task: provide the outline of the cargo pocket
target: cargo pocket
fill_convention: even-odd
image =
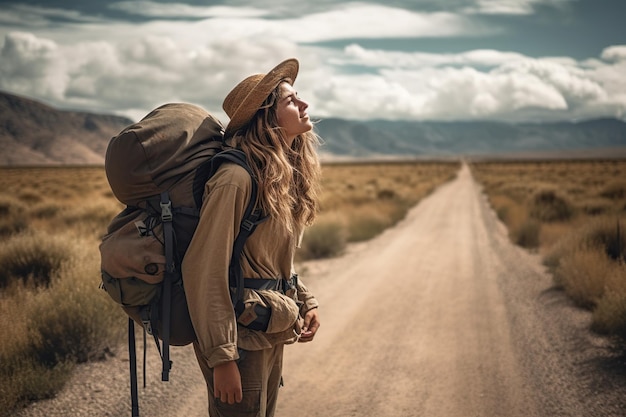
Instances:
[[[251,389],[246,389],[244,388],[242,393],[243,395],[242,401],[239,403],[230,404],[222,402],[220,399],[215,399],[215,405],[220,414],[218,415],[244,417],[256,417],[259,415],[261,407],[261,388]]]

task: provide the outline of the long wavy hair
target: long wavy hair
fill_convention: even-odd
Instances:
[[[261,208],[265,214],[277,219],[286,219],[286,228],[293,234],[298,234],[313,222],[317,213],[321,174],[321,169],[317,153],[320,137],[312,130],[296,136],[290,148],[286,142],[283,130],[278,124],[276,110],[281,82],[266,99],[253,118],[246,126],[234,134],[231,144],[245,152],[259,185],[259,193],[256,206]]]

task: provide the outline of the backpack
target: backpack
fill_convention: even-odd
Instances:
[[[260,211],[254,209],[257,192],[257,184],[242,151],[227,147],[223,141],[224,128],[220,121],[198,106],[182,103],[170,103],[157,108],[138,122],[127,127],[110,140],[105,157],[105,170],[109,184],[116,198],[127,206],[111,222],[100,245],[102,281],[101,287],[119,304],[129,317],[128,334],[131,375],[131,399],[133,416],[138,416],[135,340],[134,324],[138,322],[146,333],[153,335],[162,360],[162,381],[168,381],[171,367],[169,345],[182,346],[192,343],[196,338],[189,314],[182,281],[181,263],[197,225],[205,184],[223,162],[237,163],[250,173],[252,180],[252,193],[234,246],[229,272],[229,279],[236,287],[233,306],[242,293],[243,278],[239,260],[246,240],[262,220]]]

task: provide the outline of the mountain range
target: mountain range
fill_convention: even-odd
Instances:
[[[317,130],[325,142],[323,151],[334,156],[383,157],[390,155],[400,155],[416,157],[467,156],[513,157],[522,155],[531,156],[579,156],[608,154],[626,156],[626,122],[616,119],[604,118],[577,122],[525,123],[509,123],[493,121],[438,122],[432,121],[396,121],[376,120],[355,122],[338,119],[327,119],[317,124]]]
[[[535,123],[509,123],[490,121],[439,122],[433,121],[399,121],[377,120],[362,121],[328,118],[316,122],[316,130],[324,140],[320,151],[324,159],[395,158],[431,158],[469,156],[486,156],[545,155],[560,156],[575,155],[626,157],[626,121],[608,118],[571,122]],[[31,165],[102,164],[109,139],[134,121],[124,117],[83,112],[59,110],[37,101],[0,91],[0,166]]]

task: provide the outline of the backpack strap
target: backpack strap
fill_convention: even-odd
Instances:
[[[174,236],[172,207],[168,191],[161,192],[161,200],[160,204],[161,210],[161,218],[163,227],[166,264],[162,290],[162,311],[163,331],[162,338],[163,342],[162,347],[162,381],[169,381],[169,372],[171,368],[171,362],[169,358],[171,295],[172,282],[175,278],[176,269],[174,253]]]
[[[243,301],[243,294],[245,285],[244,280],[243,271],[240,260],[246,240],[254,231],[258,225],[267,220],[268,216],[262,217],[260,210],[253,210],[253,203],[256,199],[251,199],[249,203],[240,226],[240,230],[235,240],[229,268],[229,282],[235,284],[236,290],[232,297],[233,306],[235,306]],[[256,188],[253,193],[256,194]]]
[[[241,150],[234,148],[228,148],[214,155],[207,164],[199,168],[193,186],[196,204],[199,208],[202,203],[202,194],[206,180],[212,176],[224,162],[229,162],[237,164],[246,170],[249,174],[251,178],[251,193],[250,198],[242,219],[239,231],[233,246],[233,250],[229,267],[229,282],[235,285],[236,291],[232,295],[232,302],[234,307],[243,300],[244,282],[243,272],[240,260],[246,240],[254,231],[258,225],[268,219],[259,209],[255,210],[258,192],[258,183],[254,174],[248,164],[246,154]]]
[[[256,204],[256,194],[257,182],[255,176],[247,162],[247,158],[244,152],[235,148],[228,148],[213,156],[209,160],[198,167],[196,173],[193,184],[193,194],[196,207],[201,207],[205,184],[208,179],[212,177],[224,162],[232,162],[244,168],[249,174],[252,180],[252,192],[254,195],[253,204]]]
[[[212,175],[221,164],[226,161],[235,163],[242,167],[250,174],[251,180],[251,195],[240,225],[240,229],[233,246],[233,250],[229,267],[229,282],[234,283],[236,290],[232,297],[233,306],[237,309],[237,304],[243,303],[244,281],[243,271],[240,260],[246,240],[254,231],[258,225],[268,219],[261,211],[255,208],[258,192],[258,184],[254,175],[248,164],[245,153],[237,149],[227,149],[214,156],[211,161],[213,165],[211,172]]]
[[[131,398],[131,413],[132,417],[139,417],[138,392],[137,372],[136,349],[135,338],[134,323],[133,319],[129,317],[128,331],[129,351],[130,380]],[[145,349],[145,342],[144,344],[144,351]],[[145,368],[145,362],[144,364],[144,370]]]

